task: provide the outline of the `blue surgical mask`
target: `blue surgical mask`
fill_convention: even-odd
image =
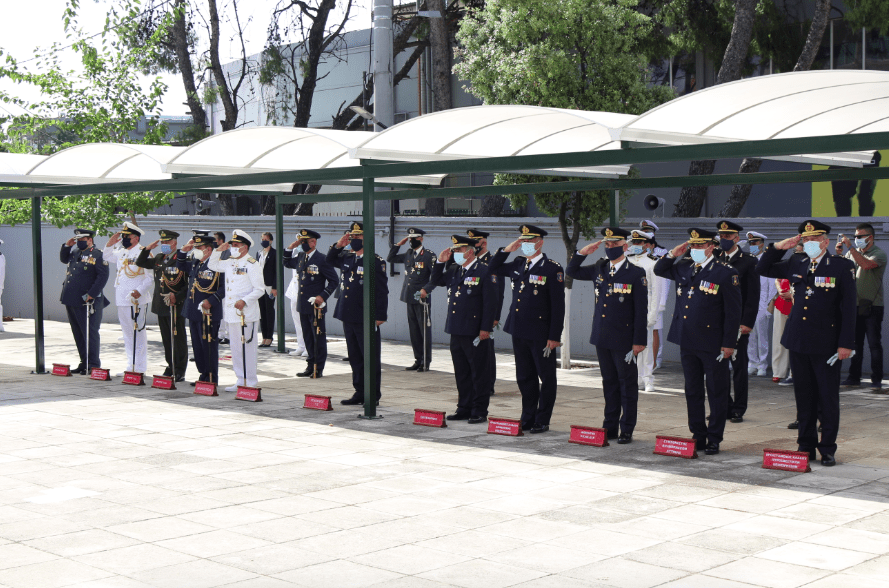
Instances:
[[[461,266],[466,262],[465,254],[462,252],[454,252],[453,258],[454,258],[455,263],[456,263]]]
[[[612,261],[616,260],[623,256],[624,252],[622,247],[613,247],[611,248],[606,248],[605,253],[608,259]]]
[[[355,251],[359,251],[363,249],[363,239],[351,239],[350,244],[350,246],[351,250]]]
[[[692,258],[694,262],[699,264],[704,262],[707,258],[706,249],[691,249],[690,252]]]
[[[521,244],[521,249],[523,254],[527,257],[533,256],[536,252],[536,243],[530,243],[526,242]]]
[[[758,255],[762,251],[762,247],[759,245],[751,245],[749,248],[749,253],[754,256]]]
[[[643,253],[644,249],[641,245],[630,245],[627,251],[628,255],[639,255]]]
[[[724,251],[730,251],[735,245],[735,241],[730,239],[720,238],[720,248]]]
[[[819,241],[808,241],[803,244],[804,252],[812,259],[817,257],[822,253],[821,244]]]
[[[161,244],[160,246],[160,250],[162,254],[167,255],[173,250],[169,244]]]
[[[854,243],[856,248],[861,249],[867,247],[868,241],[866,237],[862,237],[864,238],[855,238]]]
[[[84,240],[78,240],[76,243],[77,249],[82,250],[80,251],[85,250],[88,246],[88,242]]]

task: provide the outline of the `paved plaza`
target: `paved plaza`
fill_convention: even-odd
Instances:
[[[728,424],[721,454],[689,460],[652,455],[655,434],[688,436],[680,366],[668,363],[657,373],[657,392],[640,394],[639,422],[632,444],[598,448],[568,444],[570,424],[600,426],[603,405],[597,369],[559,371],[559,393],[550,433],[513,438],[485,434],[486,426],[458,422],[442,430],[411,425],[414,408],[453,411],[457,397],[447,349],[435,347],[431,373],[404,372],[413,359],[408,345],[384,342],[382,420],[356,419],[360,411],[337,402],[351,394],[349,365],[339,360],[346,344],[334,340],[323,380],[295,379],[304,361],[261,349],[259,372],[264,403],[242,403],[223,391],[218,398],[194,396],[186,383],[173,392],[73,377],[33,376],[33,320],[15,320],[0,337],[0,587],[181,588],[387,587],[398,588],[594,588],[889,587],[889,397],[860,390],[843,391],[837,466],[800,474],[761,469],[763,447],[795,449],[795,433],[785,426],[796,417],[791,388],[774,386],[769,378],[752,378],[750,408],[742,424]],[[498,380],[491,415],[518,418],[520,403],[507,336],[498,334]],[[46,361],[77,364],[67,324],[47,322]],[[126,363],[116,324],[102,328],[103,365],[118,373]],[[301,409],[307,391],[334,396],[333,413]],[[154,326],[149,332],[149,365],[163,372],[161,337]],[[223,361],[220,378],[225,386],[234,382],[230,361]]]

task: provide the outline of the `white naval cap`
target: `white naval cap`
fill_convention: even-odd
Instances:
[[[145,233],[145,231],[129,221],[125,221],[123,225],[123,229],[121,230],[121,234],[136,234],[142,237]]]
[[[233,231],[232,237],[228,243],[242,243],[247,244],[250,248],[255,243],[248,233],[239,229]]]
[[[746,233],[748,241],[752,239],[759,239],[766,240],[767,238],[765,235],[759,232],[753,231],[749,231]]]
[[[631,239],[644,239],[651,240],[654,238],[654,234],[650,232],[646,232],[639,230],[634,230],[631,234]]]
[[[651,220],[650,219],[646,219],[641,221],[639,226],[644,229],[646,228],[650,228],[654,230],[655,231],[659,230],[657,225]]]

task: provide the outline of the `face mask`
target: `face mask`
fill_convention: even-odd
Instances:
[[[78,240],[76,243],[77,249],[83,251],[81,250],[85,250],[88,246],[88,242],[84,240]]]
[[[132,241],[130,237],[123,237],[122,240],[122,244],[124,248],[129,249],[132,245]]]
[[[270,241],[266,240],[262,240],[261,243],[262,248],[266,248],[270,246]]]
[[[631,255],[638,255],[642,254],[644,250],[642,246],[640,245],[632,245],[628,248],[627,252]]]
[[[475,246],[474,249],[475,253],[477,256],[481,254],[481,252],[482,248],[479,246]]]
[[[691,249],[690,252],[692,258],[695,263],[700,263],[704,262],[707,258],[706,249]]]
[[[419,239],[415,238],[411,238],[409,242],[410,242],[410,245],[411,249],[416,249],[422,246],[422,242]]]
[[[167,255],[172,251],[172,247],[168,244],[161,244],[160,246],[160,250],[162,254]]]
[[[454,255],[454,260],[457,264],[462,266],[466,261],[465,254],[462,252],[455,252]]]
[[[311,248],[307,241],[303,241],[300,246],[301,250],[304,252],[309,252]]]
[[[720,248],[724,251],[730,251],[735,245],[735,241],[728,239],[720,238]]]
[[[521,243],[521,248],[522,252],[526,257],[530,257],[536,253],[536,243]]]
[[[612,261],[616,260],[623,256],[624,252],[622,247],[613,247],[611,248],[606,248],[605,253],[607,258]]]
[[[350,246],[351,250],[355,251],[359,251],[363,249],[363,239],[351,239],[350,244]]]
[[[752,245],[749,247],[749,251],[751,255],[757,255],[762,251],[762,247],[759,245]]]
[[[819,256],[822,252],[821,247],[821,243],[818,241],[808,241],[803,244],[804,251],[808,256],[813,259]]]
[[[854,242],[856,248],[862,249],[866,247],[867,247],[868,241],[867,237],[863,237],[865,238],[855,238]]]

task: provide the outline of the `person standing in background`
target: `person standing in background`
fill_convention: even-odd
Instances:
[[[299,290],[299,271],[297,266],[291,260],[288,264],[288,261],[293,259],[293,246],[297,246],[301,238],[301,233],[296,233],[296,240],[291,248],[290,254],[288,257],[288,250],[285,249],[283,266],[292,269],[292,276],[287,289],[284,295],[290,302],[290,309],[297,339],[297,348],[289,352],[289,355],[294,356],[308,357],[308,352],[306,348],[299,312],[297,310],[297,301]]]
[[[260,324],[263,340],[259,347],[271,347],[275,329],[275,299],[277,295],[277,274],[276,251],[272,246],[273,238],[272,233],[264,232],[261,237],[261,248],[256,258],[260,265],[265,286],[265,295],[259,299],[260,317]]]
[[[218,344],[228,344],[230,343],[228,334],[227,323],[223,320],[221,320],[218,332]],[[226,241],[225,233],[217,231],[212,234],[215,241],[215,248],[221,247]],[[220,280],[224,285],[225,279],[225,275],[220,276]],[[223,259],[229,258],[227,256],[222,258]],[[230,251],[226,253],[230,253]]]
[[[650,251],[654,244],[653,235],[639,230],[635,230],[631,233],[630,245],[627,251],[627,259],[633,264],[645,270],[648,290],[647,301],[646,328],[647,333],[646,348],[639,354],[638,363],[639,386],[643,387],[646,392],[651,392],[655,391],[653,374],[655,349],[653,339],[655,328],[661,328],[658,324],[658,316],[663,312],[659,306],[663,291],[667,286],[667,281],[654,273],[654,266],[658,258],[652,255]]]
[[[772,312],[771,308],[777,294],[776,284],[773,279],[760,276],[760,292],[757,315],[750,336],[748,347],[749,362],[748,367],[748,374],[761,377],[767,375],[769,349],[769,335],[770,331],[769,324]],[[766,235],[750,230],[747,234],[750,255],[758,260],[764,251]]]
[[[658,316],[652,334],[652,345],[649,352],[652,354],[654,363],[653,370],[659,369],[662,365],[664,345],[666,338],[660,336],[663,329],[663,317],[669,292],[669,288],[665,286],[660,289],[660,300],[658,300]],[[652,235],[652,244],[648,248],[650,254],[659,259],[667,254],[668,250],[660,246],[656,240],[656,234],[658,227],[652,220],[647,219],[640,222],[640,229]]]
[[[415,360],[411,366],[405,368],[406,371],[424,372],[430,370],[432,343],[431,318],[427,306],[432,303],[430,294],[435,286],[430,282],[431,274],[437,255],[423,247],[425,230],[412,227],[407,229],[407,236],[391,247],[386,261],[392,264],[403,263],[405,270],[400,299],[406,306],[410,340]],[[398,253],[401,246],[409,242],[409,250],[403,254]]]

